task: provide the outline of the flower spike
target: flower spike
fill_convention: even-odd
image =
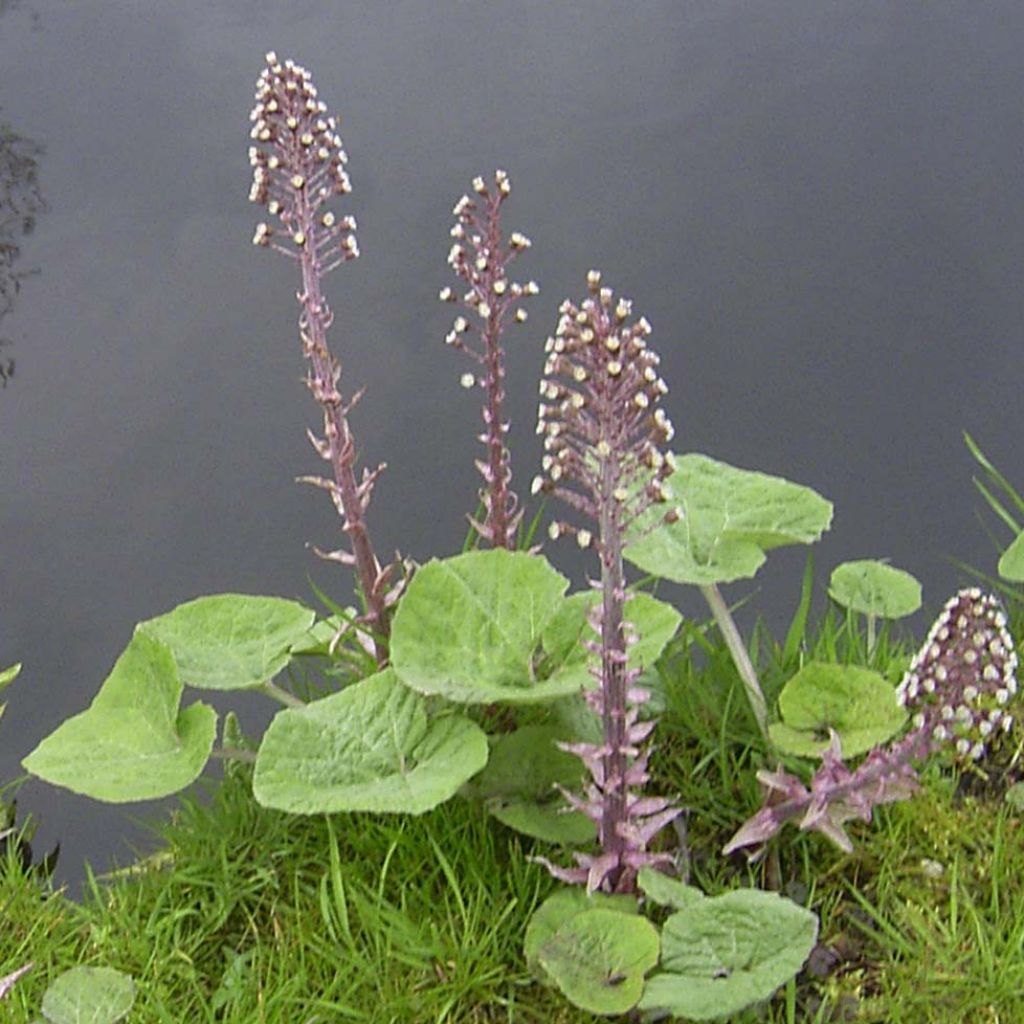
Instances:
[[[359,255],[353,216],[337,217],[328,204],[351,191],[345,152],[336,122],[319,96],[307,70],[270,52],[257,82],[249,158],[254,171],[249,200],[266,208],[269,219],[257,224],[252,243],[281,253],[298,262],[301,278],[299,330],[304,352],[310,366],[306,382],[324,414],[324,438],[310,437],[316,451],[332,466],[333,478],[301,477],[327,490],[335,502],[352,549],[323,556],[355,567],[367,609],[362,624],[372,636],[379,664],[386,662],[390,612],[389,581],[396,564],[381,569],[370,540],[365,514],[375,480],[384,467],[356,476],[356,448],[347,417],[361,393],[346,403],[337,387],[342,373],[340,362],[331,354],[325,338],[334,316],[321,291],[321,279],[337,267]]]
[[[476,463],[485,483],[479,494],[485,511],[482,523],[469,518],[476,532],[494,547],[514,548],[516,531],[522,516],[515,493],[511,491],[511,462],[505,439],[509,425],[503,420],[504,378],[502,335],[509,322],[522,323],[528,318],[521,301],[540,292],[535,281],[520,283],[509,278],[508,269],[517,254],[531,245],[523,234],[513,231],[506,244],[501,229],[501,206],[512,191],[508,173],[498,169],[491,186],[480,176],[473,180],[474,197],[463,195],[452,210],[457,220],[450,233],[454,240],[447,262],[468,289],[460,300],[450,286],[442,288],[438,297],[445,303],[460,303],[466,315],[457,314],[445,342],[468,355],[480,366],[480,373],[463,373],[459,381],[464,388],[481,387],[485,394],[483,417],[485,429],[480,438],[487,447],[487,458]],[[477,335],[480,345],[475,345],[468,339]]]
[[[601,563],[601,599],[589,621],[601,642],[590,645],[597,656],[592,671],[598,685],[584,696],[603,723],[603,744],[575,743],[564,747],[581,758],[591,777],[582,797],[565,794],[571,805],[598,822],[601,851],[599,855],[577,854],[575,869],[546,865],[560,879],[585,883],[590,890],[632,891],[639,867],[670,862],[670,856],[647,851],[653,836],[681,812],[667,799],[637,794],[649,780],[647,768],[653,722],[640,720],[640,712],[650,695],[636,684],[640,671],[627,665],[627,648],[635,637],[623,614],[626,595],[622,553],[625,528],[652,505],[667,502],[670,496],[665,480],[674,461],[659,448],[673,436],[671,424],[658,404],[668,390],[658,373],[658,356],[648,346],[649,322],[632,319],[631,303],[602,286],[599,271],[588,273],[589,296],[579,306],[565,301],[555,335],[548,339],[537,431],[545,436],[542,470],[532,490],[550,492],[597,529],[555,520],[549,532],[552,539],[571,534],[580,547],[595,550]]]
[[[993,739],[1011,729],[1015,719],[1007,708],[1019,690],[1016,678],[1017,658],[1004,616],[994,598],[975,588],[962,590],[948,601],[895,692],[897,701],[912,712],[911,731],[887,748],[875,747],[854,771],[845,766],[835,733],[808,790],[798,777],[783,771],[759,771],[757,776],[763,788],[764,807],[739,829],[722,851],[727,854],[744,847],[756,847],[751,860],[760,855],[764,845],[789,819],[798,818],[800,829],[821,831],[847,852],[853,845],[842,826],[849,819],[871,820],[873,806],[907,798],[919,789],[913,763],[942,753],[965,765],[984,759]]]

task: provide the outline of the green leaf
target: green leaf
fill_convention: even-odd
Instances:
[[[584,773],[582,762],[574,755],[561,750],[556,744],[569,738],[565,730],[553,725],[529,725],[499,737],[494,744],[486,767],[472,784],[470,795],[482,798],[488,811],[505,825],[523,833],[549,842],[576,845],[591,842],[596,838],[596,825],[586,815],[566,808],[565,801],[555,787],[578,788]]]
[[[473,722],[452,713],[428,720],[425,700],[400,683],[392,669],[387,669],[334,695],[298,708],[279,711],[264,734],[256,762],[253,783],[254,796],[261,805],[301,814],[359,811],[420,814],[450,798],[465,781],[482,769],[487,760],[487,737]]]
[[[1024,810],[1024,783],[1019,782],[1012,785],[1005,791],[1004,796],[1005,801],[1015,810],[1019,812]]]
[[[830,745],[830,729],[839,734],[843,757],[857,756],[897,734],[906,722],[906,711],[899,705],[894,687],[878,673],[862,667],[809,662],[786,683],[779,695],[779,705],[782,721],[769,726],[770,739],[781,752],[807,757],[820,756]]]
[[[648,980],[639,1004],[641,1009],[664,1011],[693,1020],[709,1020],[728,1016],[765,999],[798,972],[814,947],[819,923],[814,914],[776,894],[754,890],[740,890],[695,902],[667,919],[663,928],[661,970]]]
[[[583,888],[556,889],[533,914],[528,924],[524,939],[524,954],[529,968],[536,974],[540,968],[538,957],[543,946],[556,932],[560,926],[566,923],[578,914],[591,909],[604,909],[617,911],[624,914],[635,914],[639,911],[636,897],[629,894],[614,894],[594,893],[589,896]]]
[[[216,731],[216,711],[200,701],[178,711],[183,687],[173,658],[167,646],[145,634],[136,632],[88,710],[67,720],[22,762],[26,770],[49,782],[102,801],[117,803],[151,799],[177,792],[196,779],[208,759]]]
[[[858,613],[889,619],[896,619],[915,613],[921,606],[921,585],[911,574],[877,560],[861,560],[842,563],[832,571],[828,592],[832,599],[842,606]]]
[[[577,1007],[598,1015],[612,1015],[625,1013],[637,1004],[642,992],[644,975],[658,962],[659,942],[657,929],[645,918],[609,909],[590,909],[574,915],[543,943],[538,952],[538,962],[566,997]]]
[[[657,870],[645,865],[638,872],[637,881],[640,888],[651,902],[679,910],[683,910],[705,897],[701,890],[672,878]]]
[[[13,681],[21,671],[21,663],[18,663],[0,672],[0,692]],[[0,718],[2,718],[5,708],[5,704],[0,704]]]
[[[542,635],[543,648],[552,662],[560,666],[560,674],[578,670],[581,686],[593,687],[595,682],[587,667],[592,657],[582,645],[583,640],[596,640],[596,635],[588,621],[588,613],[602,598],[598,592],[592,590],[570,595],[550,620]],[[624,607],[624,618],[633,628],[639,640],[628,649],[628,665],[643,670],[651,668],[678,629],[683,617],[675,608],[645,592],[635,592],[628,597]]]
[[[682,514],[675,523],[658,523],[665,510],[652,507],[639,521],[624,556],[644,571],[681,583],[705,585],[753,577],[765,559],[765,552],[781,545],[816,542],[831,523],[832,505],[811,489],[767,474],[739,469],[697,453],[678,457],[677,468],[667,480]]]
[[[19,674],[22,667],[21,663],[17,663],[0,672],[0,690],[3,690],[6,686],[10,685]]]
[[[315,618],[314,612],[295,602],[273,597],[233,594],[223,594],[202,597],[185,603],[166,614],[139,624],[137,629],[159,639],[171,649],[184,684],[201,689],[230,690],[257,687],[271,680],[289,664],[292,645],[304,642]]]
[[[135,1000],[135,984],[130,976],[112,968],[79,966],[64,972],[51,983],[43,996],[42,1011],[50,1024],[113,1024],[128,1014]]]
[[[997,571],[1002,578],[1014,582],[1024,582],[1024,531],[1014,540],[999,559]]]
[[[461,703],[529,703],[577,692],[582,684],[579,666],[569,666],[561,673],[557,664],[542,674],[540,642],[543,632],[563,602],[568,581],[539,556],[493,549],[471,552],[441,561],[433,560],[417,571],[400,603],[392,625],[391,652],[393,667],[404,683],[424,695],[440,695]]]

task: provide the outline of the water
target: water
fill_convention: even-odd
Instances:
[[[532,427],[542,344],[564,296],[579,297],[592,265],[653,322],[679,447],[811,484],[837,504],[834,528],[816,552],[821,573],[847,558],[886,556],[921,577],[932,610],[962,581],[947,555],[993,569],[992,546],[976,523],[964,429],[1023,487],[1024,459],[1017,435],[1024,256],[1022,184],[1024,10],[1017,3],[749,2],[395,2],[60,3],[27,0],[0,8],[0,106],[12,129],[44,146],[39,179],[49,208],[23,243],[19,268],[37,267],[2,326],[18,368],[1,398],[0,663],[25,662],[0,730],[0,779],[14,777],[21,758],[68,715],[87,706],[138,622],[197,594],[237,589],[313,600],[308,578],[346,600],[349,580],[308,553],[307,542],[333,547],[339,527],[326,497],[292,480],[319,467],[303,436],[318,415],[302,384],[290,265],[253,247],[246,145],[253,86],[267,48],[309,67],[324,99],[343,116],[363,256],[328,280],[347,389],[368,388],[354,421],[366,462],[389,461],[370,510],[377,549],[423,559],[457,550],[474,500],[478,405],[457,383],[466,365],[442,344],[449,321],[435,294],[447,282],[450,208],[475,174],[506,167],[514,183],[506,223],[534,240],[519,267],[542,285],[528,324],[509,335],[508,375],[516,483],[524,491],[540,455]],[[63,840],[62,880],[78,881],[84,857],[103,869],[142,839],[126,814],[153,814],[153,805],[111,809],[33,781],[21,791],[20,806],[41,818],[39,847]],[[796,601],[803,552],[773,553],[754,603],[781,627]],[[585,562],[557,545],[547,553],[579,579]]]

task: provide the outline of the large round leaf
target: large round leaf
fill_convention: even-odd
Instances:
[[[393,666],[403,682],[422,694],[438,694],[462,703],[531,702],[577,692],[582,684],[578,665],[560,673],[557,664],[541,671],[543,631],[562,603],[568,581],[539,556],[493,549],[430,562],[416,572],[400,604],[392,625],[391,652]]]
[[[832,505],[811,489],[777,477],[733,467],[698,453],[678,457],[677,468],[667,480],[682,514],[675,523],[659,523],[665,510],[654,507],[641,517],[624,552],[626,558],[645,571],[681,583],[705,585],[754,576],[765,558],[765,552],[781,545],[816,542],[831,523]]]
[[[640,867],[637,878],[639,888],[651,902],[678,910],[682,910],[705,898],[701,890],[670,877],[658,870],[649,866]]]
[[[280,598],[237,594],[223,594],[201,597],[178,606],[170,612],[139,624],[137,629],[157,638],[171,649],[184,684],[198,688],[220,690],[252,688],[272,680],[290,662],[292,646],[304,642],[315,618],[314,613],[300,604]]]
[[[560,888],[550,895],[532,915],[526,929],[524,940],[524,953],[528,967],[536,974],[543,975],[538,959],[539,954],[544,945],[562,925],[575,915],[591,909],[608,909],[631,915],[638,914],[638,899],[632,894],[608,894],[597,892],[589,894],[582,887]]]
[[[829,746],[831,731],[838,733],[844,758],[856,756],[889,739],[900,731],[906,720],[906,712],[898,702],[894,687],[878,673],[862,667],[810,662],[786,682],[779,696],[779,707],[783,722],[772,724],[769,729],[771,740],[781,751],[804,757],[820,756]]]
[[[88,710],[71,718],[40,743],[22,764],[28,771],[49,782],[102,801],[118,803],[156,798],[177,792],[195,780],[206,763],[215,738],[216,714],[211,706],[197,702],[179,712],[182,685],[173,656],[164,643],[137,631]]]
[[[553,725],[529,725],[499,737],[495,742],[486,767],[474,781],[471,792],[474,797],[482,798],[488,811],[505,825],[525,834],[553,843],[576,845],[594,841],[597,828],[593,821],[579,811],[570,811],[556,786],[578,790],[585,770],[579,758],[560,749],[557,744],[570,738],[565,730]]]
[[[659,940],[656,928],[643,917],[610,909],[589,909],[570,916],[540,947],[536,956],[542,968],[573,1004],[589,1012],[601,1015],[624,1014],[638,1003],[643,988],[644,975],[658,962]]]
[[[829,595],[839,604],[858,613],[889,619],[896,619],[915,613],[921,606],[921,585],[911,574],[876,560],[859,560],[842,563],[834,569],[830,578]]]
[[[799,971],[816,943],[818,923],[815,915],[778,895],[756,890],[741,890],[695,902],[666,920],[662,934],[661,970],[648,980],[639,1004],[641,1009],[665,1011],[690,1020],[708,1020],[726,1017],[766,998]]]
[[[135,996],[135,984],[130,976],[112,968],[79,966],[66,971],[53,981],[43,995],[42,1012],[50,1024],[111,1024],[124,1018],[130,1012]]]
[[[257,801],[265,806],[302,814],[354,811],[423,813],[446,800],[487,762],[487,737],[473,722],[452,713],[429,720],[424,699],[400,683],[390,668],[333,695],[300,708],[279,711],[263,736],[255,767],[253,788]]]

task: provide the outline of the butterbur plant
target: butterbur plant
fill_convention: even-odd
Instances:
[[[910,732],[886,747],[875,747],[855,770],[846,766],[836,734],[808,788],[795,776],[782,770],[757,772],[766,799],[764,807],[743,825],[724,848],[725,854],[746,847],[762,847],[787,821],[798,818],[800,829],[821,831],[844,850],[852,851],[852,842],[842,825],[855,818],[869,823],[874,806],[907,798],[919,789],[914,763],[942,754],[969,765],[983,760],[995,739],[1012,728],[1014,719],[1007,707],[1017,692],[1017,658],[1004,615],[993,598],[972,587],[961,591],[948,601],[897,689],[896,698],[912,715]]]
[[[468,316],[459,313],[446,337],[446,343],[469,356],[479,366],[476,372],[463,372],[460,382],[464,388],[481,387],[485,396],[483,411],[484,430],[478,438],[487,448],[486,458],[475,463],[485,482],[479,494],[484,513],[482,522],[470,517],[471,524],[482,539],[494,547],[513,549],[522,513],[511,487],[511,461],[505,438],[509,428],[502,411],[505,398],[502,335],[510,322],[524,323],[528,315],[520,300],[539,293],[538,285],[531,280],[524,284],[509,279],[509,267],[516,256],[531,245],[529,238],[517,231],[504,238],[501,223],[502,205],[511,192],[510,176],[500,168],[495,174],[492,188],[480,175],[471,182],[474,195],[464,194],[452,208],[456,221],[450,233],[454,240],[447,260],[466,290],[460,297],[450,285],[441,289],[439,296],[442,302],[460,304]]]
[[[315,450],[331,466],[333,477],[308,476],[301,479],[329,491],[342,520],[352,550],[318,551],[321,556],[354,567],[366,605],[364,624],[372,637],[378,664],[386,662],[389,610],[396,594],[388,591],[395,564],[382,569],[371,542],[365,515],[374,484],[384,466],[356,475],[356,449],[348,417],[363,392],[359,391],[346,402],[338,388],[342,366],[327,346],[327,333],[334,316],[321,290],[322,279],[341,264],[359,256],[353,216],[336,217],[328,202],[351,191],[345,152],[336,122],[318,96],[308,71],[289,60],[282,62],[271,51],[257,84],[249,158],[254,171],[250,200],[264,206],[276,223],[259,222],[252,242],[277,251],[298,263],[301,279],[299,329],[305,355],[310,364],[307,383],[324,416],[324,438],[308,433]]]
[[[640,711],[650,694],[637,684],[639,669],[627,666],[627,646],[636,639],[624,617],[626,586],[622,562],[625,527],[654,505],[665,503],[670,496],[663,482],[673,465],[659,450],[672,437],[672,425],[658,403],[668,389],[658,372],[659,357],[646,343],[651,330],[646,318],[631,319],[631,303],[602,286],[598,270],[588,274],[589,296],[578,306],[567,300],[562,306],[556,335],[548,340],[537,428],[544,436],[543,474],[534,480],[534,491],[548,491],[588,522],[588,527],[555,520],[550,529],[552,539],[571,534],[581,548],[594,548],[600,561],[599,601],[590,619],[600,641],[585,641],[594,659],[596,687],[586,690],[586,701],[602,720],[602,743],[567,743],[563,747],[581,758],[591,778],[583,796],[565,792],[570,805],[598,824],[599,854],[575,853],[578,867],[568,869],[545,862],[555,876],[565,881],[586,883],[588,891],[632,892],[639,867],[669,862],[669,855],[648,852],[648,845],[656,833],[680,813],[667,798],[643,796],[651,750],[647,742],[656,722],[640,719]]]

